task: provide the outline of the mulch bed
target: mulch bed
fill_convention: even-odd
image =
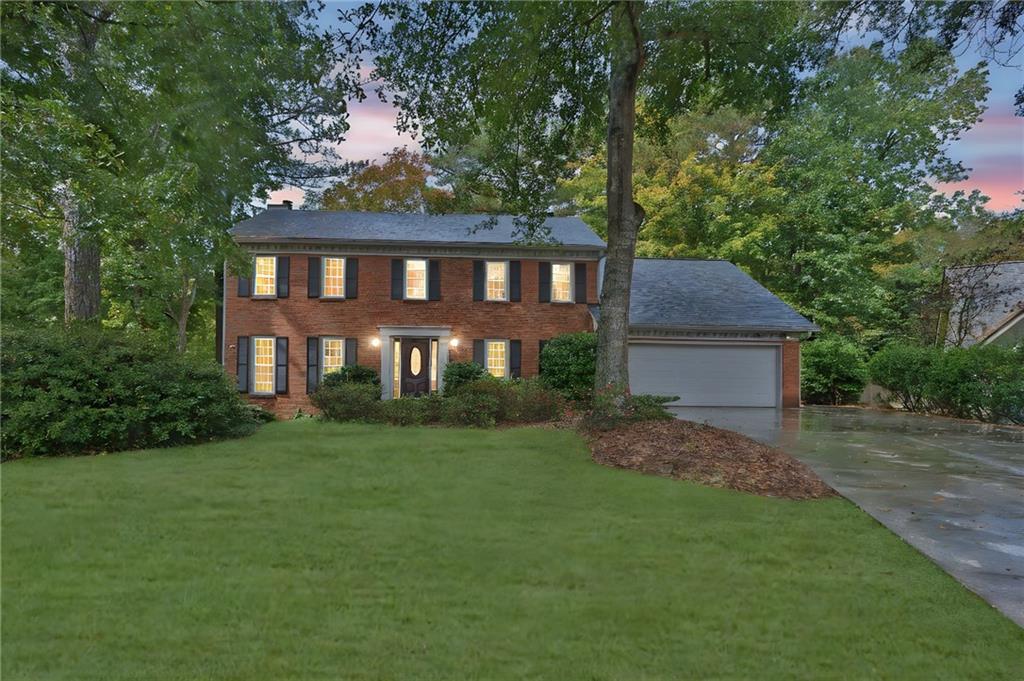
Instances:
[[[811,469],[783,451],[763,444],[738,433],[688,421],[675,419],[641,422],[606,431],[596,431],[588,434],[594,461],[603,465],[640,471],[644,473],[691,481],[711,486],[728,488],[759,495],[795,499],[812,499],[833,496],[837,493],[819,478]]]

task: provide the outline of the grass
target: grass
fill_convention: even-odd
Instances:
[[[590,463],[584,444],[570,432],[533,429],[489,431],[391,428],[298,421],[268,425],[251,438],[202,446],[73,459],[19,461],[3,465],[3,679],[466,679],[889,678],[1019,678],[1024,652],[1023,632],[852,505],[840,499],[806,502],[769,499],[605,468]]]

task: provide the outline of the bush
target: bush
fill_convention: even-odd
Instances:
[[[425,421],[425,408],[427,400],[423,398],[411,397],[402,397],[395,399],[383,401],[379,404],[378,418],[382,421],[391,425],[400,426],[422,425]]]
[[[311,402],[320,411],[324,418],[336,421],[355,421],[374,422],[380,418],[381,392],[378,386],[367,383],[356,383],[339,380],[326,381],[325,379],[311,396]]]
[[[857,400],[867,383],[869,375],[864,353],[855,343],[840,337],[823,337],[803,345],[801,356],[801,391],[804,401],[815,404],[842,404]]]
[[[119,331],[81,326],[67,331],[53,328],[5,333],[2,356],[3,396],[1,411],[4,457],[72,454],[179,445],[251,433],[257,420],[219,365],[180,354],[146,336],[131,336]]]
[[[594,386],[596,366],[596,334],[587,332],[558,335],[546,343],[540,357],[541,377],[545,385],[557,391],[567,399],[581,401],[590,399]]]
[[[371,367],[359,365],[349,365],[328,373],[323,376],[321,383],[331,386],[341,383],[353,383],[366,384],[380,386],[380,379],[377,371]]]
[[[1015,350],[993,346],[978,346],[946,349],[893,344],[882,349],[872,359],[870,365],[872,379],[895,396],[907,410],[936,413],[955,417],[1000,422],[1024,423],[1024,355]]]
[[[678,400],[677,396],[632,395],[626,387],[618,385],[610,385],[594,394],[589,410],[585,413],[582,423],[584,428],[594,430],[609,430],[624,424],[654,420],[665,420],[675,418],[666,407],[668,403]]]
[[[481,365],[474,362],[451,362],[447,364],[443,373],[443,386],[445,393],[455,393],[463,386],[468,383],[475,381],[489,375]]]
[[[492,395],[468,392],[458,392],[452,395],[444,397],[441,411],[442,423],[451,426],[472,426],[484,428],[494,427],[497,422],[497,416],[499,409],[498,399]]]
[[[891,393],[905,409],[912,411],[926,411],[926,386],[938,352],[935,348],[921,347],[895,343],[886,346],[877,352],[871,359],[868,366],[871,380]]]
[[[506,404],[504,418],[510,422],[523,423],[539,423],[555,420],[562,416],[565,409],[564,401],[560,394],[545,385],[538,379],[525,379],[509,383],[509,397]]]

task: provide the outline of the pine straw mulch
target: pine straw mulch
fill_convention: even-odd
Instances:
[[[607,466],[636,470],[648,474],[691,481],[711,486],[728,488],[758,495],[796,499],[813,499],[833,496],[837,493],[819,478],[811,469],[783,451],[763,444],[738,433],[688,421],[674,419],[670,420],[640,422],[606,431],[594,431],[587,434],[594,461]]]

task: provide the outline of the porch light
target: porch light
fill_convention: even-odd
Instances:
[[[451,338],[449,342],[449,346],[455,348],[457,348],[459,344],[459,339],[457,338]]]
[[[376,348],[380,347],[381,343],[379,337],[373,337],[370,342],[371,346],[375,348]]]

